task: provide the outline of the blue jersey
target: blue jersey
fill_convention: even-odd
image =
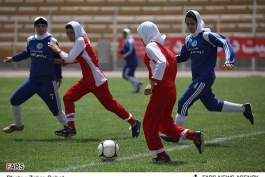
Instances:
[[[30,74],[29,79],[36,82],[44,82],[56,80],[62,78],[62,68],[61,64],[54,64],[53,62],[54,58],[60,58],[60,57],[57,53],[53,52],[51,48],[49,47],[48,46],[48,42],[52,42],[58,44],[57,40],[50,35],[42,40],[37,40],[34,36],[30,36],[28,39],[28,43],[27,48],[23,51],[13,56],[13,61],[17,62],[31,57]]]
[[[220,47],[224,49],[225,55],[225,59],[226,59],[225,63],[234,63],[235,61],[234,51],[231,45],[225,37],[219,34],[210,32],[206,32],[202,31],[202,32],[197,35],[199,36],[194,37],[191,35],[187,36],[185,40],[185,44],[183,45],[179,56],[178,54],[176,57],[178,63],[187,61],[190,57],[191,61],[191,65],[192,77],[193,79],[198,77],[199,76],[210,77],[215,78],[215,76],[214,69],[216,65],[217,55],[217,47]]]
[[[121,52],[119,53],[124,54],[124,59],[125,59],[127,64],[129,67],[132,66],[137,66],[138,64],[138,59],[136,53],[134,42],[131,40],[126,40],[126,41],[122,50],[119,51]]]

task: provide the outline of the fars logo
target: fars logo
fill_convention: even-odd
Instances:
[[[195,40],[190,44],[194,47],[197,45],[197,40]]]
[[[22,163],[6,163],[6,170],[24,170],[25,169],[25,165]]]
[[[41,49],[43,46],[43,44],[42,43],[38,43],[37,45],[37,49]]]

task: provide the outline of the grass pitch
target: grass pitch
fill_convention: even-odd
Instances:
[[[10,134],[0,132],[0,147],[1,151],[0,166],[0,172],[6,172],[5,167],[6,163],[24,163],[25,167],[24,172],[50,172],[54,171],[65,172],[265,172],[265,155],[264,151],[265,143],[265,108],[265,77],[248,77],[244,78],[217,78],[213,87],[214,92],[217,98],[237,103],[251,102],[256,119],[255,125],[251,125],[245,118],[242,113],[228,113],[208,112],[199,100],[190,108],[185,127],[194,130],[201,130],[205,132],[206,148],[204,154],[199,154],[192,141],[181,140],[178,144],[163,142],[166,149],[173,163],[165,164],[152,164],[151,160],[154,156],[149,154],[142,129],[138,139],[132,139],[129,124],[121,120],[114,114],[105,110],[92,94],[86,95],[76,103],[76,123],[77,135],[70,139],[65,140],[55,135],[54,131],[62,128],[41,99],[36,95],[22,105],[22,112],[25,129],[21,132],[14,132]],[[119,102],[135,117],[142,120],[149,97],[144,95],[142,89],[139,94],[133,94],[131,84],[120,78],[109,78],[109,87],[115,99]],[[0,124],[2,128],[13,123],[9,100],[12,94],[26,78],[0,78]],[[120,148],[120,154],[115,162],[102,163],[97,155],[97,148],[100,142],[106,139],[116,140]],[[178,99],[190,83],[192,79],[186,78],[177,78]],[[79,78],[64,78],[60,91],[61,100],[68,87],[74,83]],[[177,102],[172,114],[174,120],[177,107]],[[148,78],[142,78],[145,87]]]

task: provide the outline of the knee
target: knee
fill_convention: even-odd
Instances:
[[[209,104],[205,105],[205,106],[208,111],[215,111],[216,110],[214,105],[212,104]]]
[[[16,106],[20,105],[19,101],[12,96],[10,99],[10,103],[12,106]]]
[[[181,98],[178,102],[178,106],[181,107],[185,104],[185,101],[182,99]]]
[[[69,94],[65,94],[63,97],[63,101],[66,102],[73,99],[71,97]]]
[[[56,110],[57,111],[51,111],[53,115],[54,116],[58,116],[59,114],[60,113]]]
[[[129,79],[129,76],[123,73],[122,77],[126,80],[129,80],[128,77]]]

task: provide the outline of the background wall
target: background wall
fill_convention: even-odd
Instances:
[[[13,55],[23,50],[26,46],[27,37],[34,34],[33,20],[38,16],[44,16],[49,22],[49,31],[59,42],[62,49],[68,52],[72,45],[68,40],[64,31],[64,25],[70,21],[74,20],[80,22],[83,26],[88,35],[90,40],[100,59],[100,64],[103,70],[120,70],[124,62],[122,58],[118,53],[120,39],[123,28],[127,27],[132,30],[132,35],[136,38],[138,37],[136,29],[143,21],[152,21],[157,25],[161,33],[166,34],[168,38],[183,38],[189,34],[184,23],[184,17],[186,12],[191,9],[199,11],[207,27],[214,32],[220,33],[229,38],[235,38],[246,37],[254,39],[262,39],[265,35],[265,0],[192,0],[99,0],[0,0],[0,59]],[[248,70],[265,71],[265,59],[264,55],[254,55],[243,56],[237,57],[236,65],[239,70]],[[30,59],[18,63],[8,64],[0,62],[0,69],[28,69],[30,64]],[[258,52],[264,53],[265,39],[262,44],[253,45],[252,49]],[[187,62],[178,66],[182,70],[189,70],[190,63]],[[216,69],[220,68],[224,61],[224,57],[220,56],[217,63]],[[76,69],[80,67],[73,65],[65,69]],[[143,63],[140,57],[140,71],[143,67]],[[109,52],[105,49],[109,45]],[[243,43],[248,43],[248,41],[243,41]],[[104,55],[104,59],[100,58]]]

